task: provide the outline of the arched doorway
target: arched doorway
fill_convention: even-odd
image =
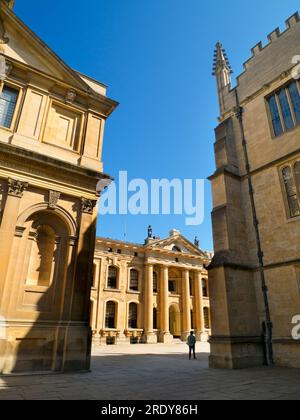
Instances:
[[[180,338],[181,336],[181,328],[180,311],[178,305],[174,304],[175,305],[171,305],[169,309],[169,318],[170,328],[170,332],[174,337],[175,338]]]

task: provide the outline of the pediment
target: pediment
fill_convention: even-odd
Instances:
[[[86,91],[90,89],[88,85],[83,81],[81,77],[62,60],[10,10],[5,7],[1,11],[1,18],[5,32],[5,37],[9,41],[3,45],[5,56],[12,59],[12,63],[14,61],[27,66],[41,72]]]
[[[178,236],[152,242],[147,246],[155,249],[163,249],[167,251],[176,252],[181,253],[187,255],[202,256],[206,256],[203,251],[199,249],[182,235],[178,235]]]

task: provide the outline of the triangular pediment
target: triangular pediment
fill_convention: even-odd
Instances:
[[[167,251],[176,252],[188,255],[207,257],[205,253],[180,234],[164,239],[160,240],[156,240],[151,243],[147,246],[154,249],[163,249]]]
[[[89,86],[83,81],[81,77],[62,60],[35,34],[10,10],[6,7],[2,7],[2,2],[0,2],[1,8],[1,12],[0,17],[2,21],[5,32],[5,37],[9,40],[4,46],[4,54],[14,62],[18,62],[54,78],[86,91],[90,90]]]

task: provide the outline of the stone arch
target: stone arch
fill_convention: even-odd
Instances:
[[[73,217],[62,207],[58,206],[54,209],[49,209],[48,204],[46,203],[40,203],[29,207],[20,214],[17,221],[16,226],[16,233],[20,235],[24,228],[26,221],[32,216],[37,213],[45,212],[49,212],[49,214],[54,214],[58,216],[65,224],[68,230],[69,236],[75,238],[77,235],[77,224]]]

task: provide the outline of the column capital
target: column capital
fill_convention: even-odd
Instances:
[[[16,180],[9,178],[8,181],[8,195],[11,196],[19,198],[22,198],[24,192],[28,187],[29,184],[27,182],[23,182],[18,180]]]
[[[82,197],[81,200],[81,205],[82,213],[91,214],[92,216],[94,208],[96,206],[97,202],[96,200],[92,200]]]

